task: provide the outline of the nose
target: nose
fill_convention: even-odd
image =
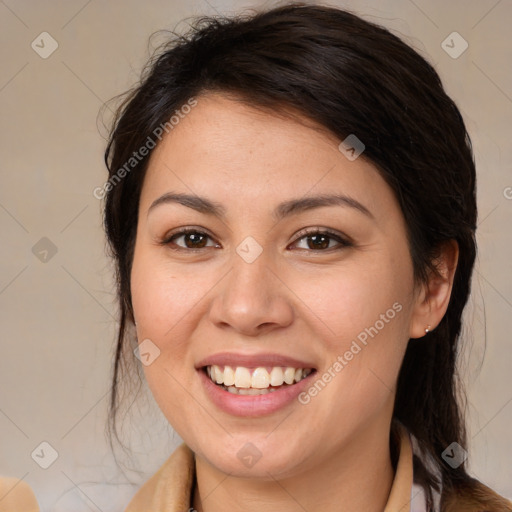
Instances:
[[[231,270],[216,288],[217,292],[212,301],[209,313],[210,321],[220,328],[226,330],[230,329],[247,336],[257,336],[279,328],[287,327],[292,323],[294,314],[289,290],[276,271],[270,265],[263,253],[253,263],[248,263],[235,254],[233,260],[233,265]]]

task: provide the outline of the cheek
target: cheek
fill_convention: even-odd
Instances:
[[[181,329],[187,324],[187,317],[194,315],[194,310],[198,308],[209,287],[207,282],[191,271],[177,269],[166,263],[165,259],[152,257],[151,253],[142,249],[135,254],[132,270],[131,280],[132,303],[138,327],[143,335],[152,336],[159,340],[174,338],[173,331]]]
[[[146,380],[156,402],[168,420],[178,432],[183,433],[186,423],[193,421],[183,409],[183,404],[190,400],[190,396],[187,392],[194,376],[192,369],[194,364],[191,352],[191,341],[199,315],[204,314],[201,310],[205,294],[211,286],[192,272],[177,271],[161,258],[155,258],[151,252],[143,249],[135,252],[131,277],[131,286],[133,309],[137,324],[137,336],[139,341],[149,339],[159,348],[159,355],[152,363],[143,367]]]
[[[151,251],[142,248],[135,252],[131,277],[132,304],[137,324],[137,336],[139,341],[149,339],[159,348],[159,356],[152,364],[143,367],[149,385],[158,403],[162,406],[164,402],[169,404],[182,398],[183,385],[187,385],[193,374],[190,370],[194,364],[191,352],[191,339],[199,317],[203,313],[204,298],[211,286],[193,271],[181,271],[171,266],[161,257],[157,258]]]
[[[304,311],[310,310],[309,316],[314,319],[329,350],[338,352],[348,349],[348,345],[361,334],[360,339],[364,341],[365,334],[369,337],[368,330],[375,335],[375,325],[381,338],[393,338],[404,332],[404,328],[408,323],[408,307],[410,303],[412,283],[412,271],[404,261],[400,269],[394,262],[394,258],[375,258],[375,262],[367,261],[363,264],[340,267],[322,276],[317,274],[308,277],[307,272],[293,277],[294,283],[291,287],[306,307]]]
[[[364,266],[339,269],[334,273],[321,279],[304,280],[304,276],[296,284],[296,294],[303,298],[313,315],[317,329],[317,339],[322,340],[323,367],[316,380],[317,385],[310,387],[302,401],[314,403],[317,410],[317,417],[332,416],[346,422],[347,411],[352,411],[354,424],[374,415],[389,404],[408,340],[408,328],[411,308],[412,269],[405,258],[401,266],[397,266],[394,258],[382,256],[373,264],[367,261]]]

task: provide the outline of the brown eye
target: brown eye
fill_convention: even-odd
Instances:
[[[207,238],[206,235],[201,234],[197,233],[187,233],[189,234],[182,235],[185,242],[185,246],[189,248],[201,248],[206,246],[206,242]]]
[[[208,244],[208,240],[212,238],[205,233],[195,230],[183,230],[172,235],[163,242],[164,245],[174,245],[181,249],[201,249],[207,247],[218,246],[218,244],[212,243]]]
[[[351,246],[352,244],[340,235],[329,231],[322,231],[318,229],[309,232],[303,233],[293,244],[296,248],[301,249],[322,252],[326,252],[331,249],[340,249]]]
[[[331,239],[331,237],[324,235],[312,235],[305,238],[309,239],[308,240],[308,247],[311,249],[325,249],[329,247],[329,243]]]

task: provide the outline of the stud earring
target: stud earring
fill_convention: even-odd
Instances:
[[[426,329],[425,330],[425,334],[428,334],[431,330],[431,325],[428,325]]]

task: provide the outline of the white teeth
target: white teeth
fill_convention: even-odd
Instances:
[[[293,384],[295,377],[295,369],[290,367],[287,367],[284,372],[284,382],[287,384]]]
[[[225,366],[224,369],[224,385],[227,386],[233,386],[235,383],[235,373],[233,369],[229,366]]]
[[[281,386],[284,382],[284,378],[283,371],[281,367],[273,367],[270,374],[270,384],[273,386]]]
[[[251,387],[258,389],[264,389],[269,387],[270,382],[270,378],[269,374],[265,368],[258,367],[254,370],[252,374],[251,381]]]
[[[239,392],[244,392],[239,394],[252,395],[258,395],[268,393],[268,389],[262,389],[251,388],[247,389],[243,389],[239,390]]]
[[[260,395],[267,394],[267,393],[275,391],[276,390],[271,388],[269,389],[264,389],[244,388],[240,388],[240,389],[234,386],[229,386],[228,388],[227,386],[227,391],[233,394],[244,395]]]
[[[238,388],[251,388],[251,374],[248,368],[242,367],[237,367],[235,371],[235,386]]]
[[[214,381],[218,384],[223,384],[224,382],[224,373],[217,365],[213,365],[212,368],[212,376]]]
[[[221,385],[230,392],[238,394],[250,395],[263,394],[274,391],[283,384],[290,385],[300,381],[308,376],[314,370],[307,368],[307,369],[287,367],[273,367],[270,369],[263,367],[258,367],[253,370],[245,367],[234,367],[226,366],[222,368],[217,365],[207,366],[206,371],[211,380],[217,384]]]

